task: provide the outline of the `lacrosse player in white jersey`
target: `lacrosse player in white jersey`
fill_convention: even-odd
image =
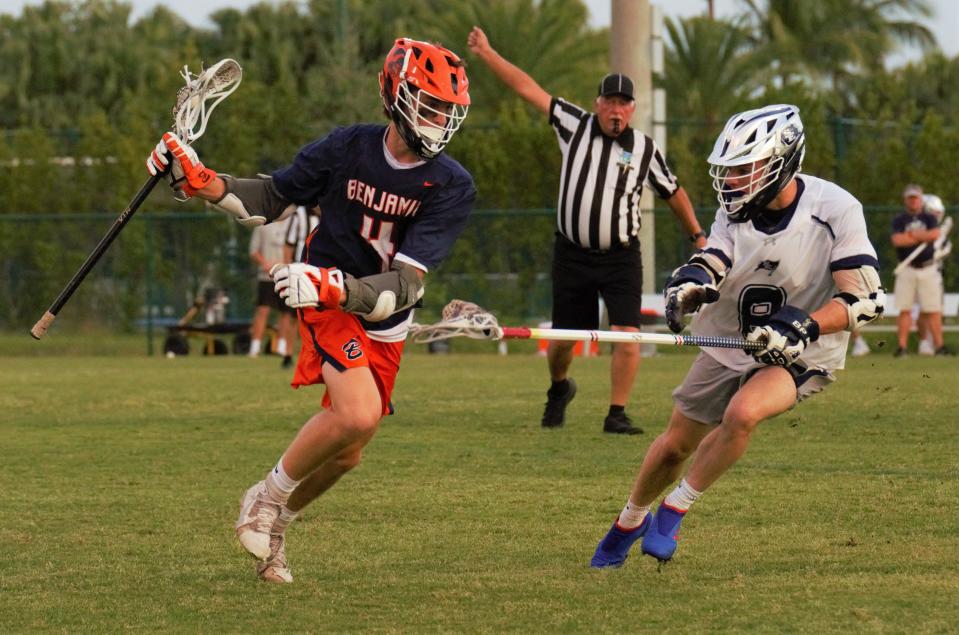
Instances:
[[[797,107],[789,105],[774,105],[733,115],[722,131],[708,160],[720,206],[706,246],[673,272],[665,287],[667,324],[675,333],[683,330],[683,315],[699,311],[692,323],[693,334],[741,337],[766,345],[755,354],[733,349],[708,348],[699,354],[681,385],[673,392],[674,408],[667,429],[653,442],[647,452],[626,505],[596,549],[590,565],[598,568],[622,566],[633,543],[642,537],[642,552],[665,562],[674,556],[680,524],[691,505],[744,454],[757,424],[791,409],[796,403],[824,389],[843,366],[850,332],[882,315],[885,297],[880,285],[877,255],[867,236],[862,206],[854,197],[833,183],[799,173],[804,155],[804,131]],[[695,451],[695,457],[680,484],[667,495],[654,514],[649,510],[658,496],[679,477],[686,461]]]

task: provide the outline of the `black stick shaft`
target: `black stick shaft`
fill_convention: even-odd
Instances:
[[[56,316],[63,307],[125,226],[155,186],[164,177],[162,173],[150,177],[143,185],[88,257],[61,292],[45,314],[38,321],[31,330],[31,335],[38,340],[44,335]]]

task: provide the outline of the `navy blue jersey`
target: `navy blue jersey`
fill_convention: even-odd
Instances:
[[[302,260],[317,267],[335,267],[355,277],[362,277],[387,271],[395,258],[426,271],[435,268],[448,254],[467,222],[477,192],[469,172],[445,154],[408,168],[387,161],[385,145],[386,125],[356,125],[336,129],[328,135],[303,147],[290,165],[273,173],[272,178],[278,193],[292,203],[309,207],[320,206],[323,219],[308,240]],[[363,325],[371,332],[388,332],[388,339],[402,339],[411,311],[406,310],[378,323]]]
[[[892,233],[902,233],[913,230],[926,230],[938,227],[938,222],[935,216],[926,212],[920,212],[914,215],[907,212],[901,212],[892,219]],[[916,258],[911,263],[913,267],[919,267],[929,262],[934,256],[935,249],[933,243],[929,242]],[[915,250],[918,245],[907,247],[896,247],[898,261],[903,261]]]

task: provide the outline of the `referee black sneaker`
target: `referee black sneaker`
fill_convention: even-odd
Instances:
[[[547,400],[541,423],[542,427],[547,428],[557,428],[563,426],[565,419],[565,411],[568,404],[572,401],[575,396],[577,388],[575,381],[571,378],[566,379],[567,389],[564,393],[556,393],[552,387],[547,392]]]
[[[643,429],[634,425],[632,420],[623,412],[610,414],[606,417],[603,428],[605,433],[636,435],[644,433]]]

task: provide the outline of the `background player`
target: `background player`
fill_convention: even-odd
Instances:
[[[824,389],[834,379],[833,371],[843,368],[849,332],[880,316],[885,296],[880,287],[876,254],[868,239],[861,203],[838,186],[816,177],[799,175],[805,148],[803,127],[796,106],[775,105],[737,114],[728,121],[708,159],[720,205],[706,247],[672,273],[665,290],[667,323],[675,333],[683,329],[682,315],[703,308],[693,322],[693,333],[736,337],[765,342],[765,348],[751,356],[742,351],[716,348],[702,349],[681,385],[673,392],[674,408],[667,428],[649,447],[626,505],[596,549],[591,564],[595,567],[621,566],[635,540],[643,537],[642,551],[664,561],[672,558],[681,521],[692,503],[744,454],[756,425],[793,407],[798,401]],[[667,496],[654,515],[648,510],[658,495],[678,477],[687,458],[696,454],[682,482]]]
[[[283,357],[281,367],[286,368],[292,365],[291,353],[293,348],[295,310],[287,306],[277,293],[270,272],[275,265],[291,262],[284,249],[286,235],[288,231],[288,223],[292,219],[288,218],[282,221],[255,227],[250,237],[249,253],[251,260],[257,268],[256,277],[256,303],[250,332],[251,336],[249,355],[256,358],[261,352],[262,340],[268,323],[271,310],[275,309],[279,314],[277,322],[277,341],[273,352]]]
[[[399,38],[388,54],[379,78],[388,125],[356,125],[339,129],[301,149],[292,164],[263,179],[239,179],[216,173],[202,165],[189,147],[168,132],[148,162],[153,172],[164,164],[166,149],[174,156],[173,170],[184,174],[184,191],[211,201],[243,223],[254,224],[280,219],[297,205],[322,207],[323,219],[306,246],[304,261],[273,269],[277,288],[290,306],[298,309],[302,344],[292,386],[326,383],[323,408],[306,422],[266,478],[248,489],[243,498],[235,532],[242,546],[259,560],[258,573],[262,578],[279,582],[293,581],[285,558],[285,529],[299,512],[360,462],[362,450],[376,432],[380,419],[391,410],[390,398],[414,304],[423,296],[423,276],[443,260],[467,222],[476,194],[472,178],[457,162],[441,153],[465,117],[470,102],[466,72],[460,58],[440,45]]]
[[[928,330],[932,337],[935,349],[945,351],[942,330],[942,278],[935,259],[935,242],[940,236],[937,218],[923,209],[923,192],[920,186],[910,183],[903,191],[903,211],[893,218],[891,241],[896,248],[898,258],[900,262],[910,259],[909,264],[897,268],[894,291],[899,313],[897,320],[898,347],[894,355],[899,358],[907,353],[909,331],[912,326],[912,308],[915,303],[919,303],[919,320],[923,322],[923,331]],[[912,255],[916,248],[925,244],[918,254]],[[925,334],[920,331],[920,342]]]

